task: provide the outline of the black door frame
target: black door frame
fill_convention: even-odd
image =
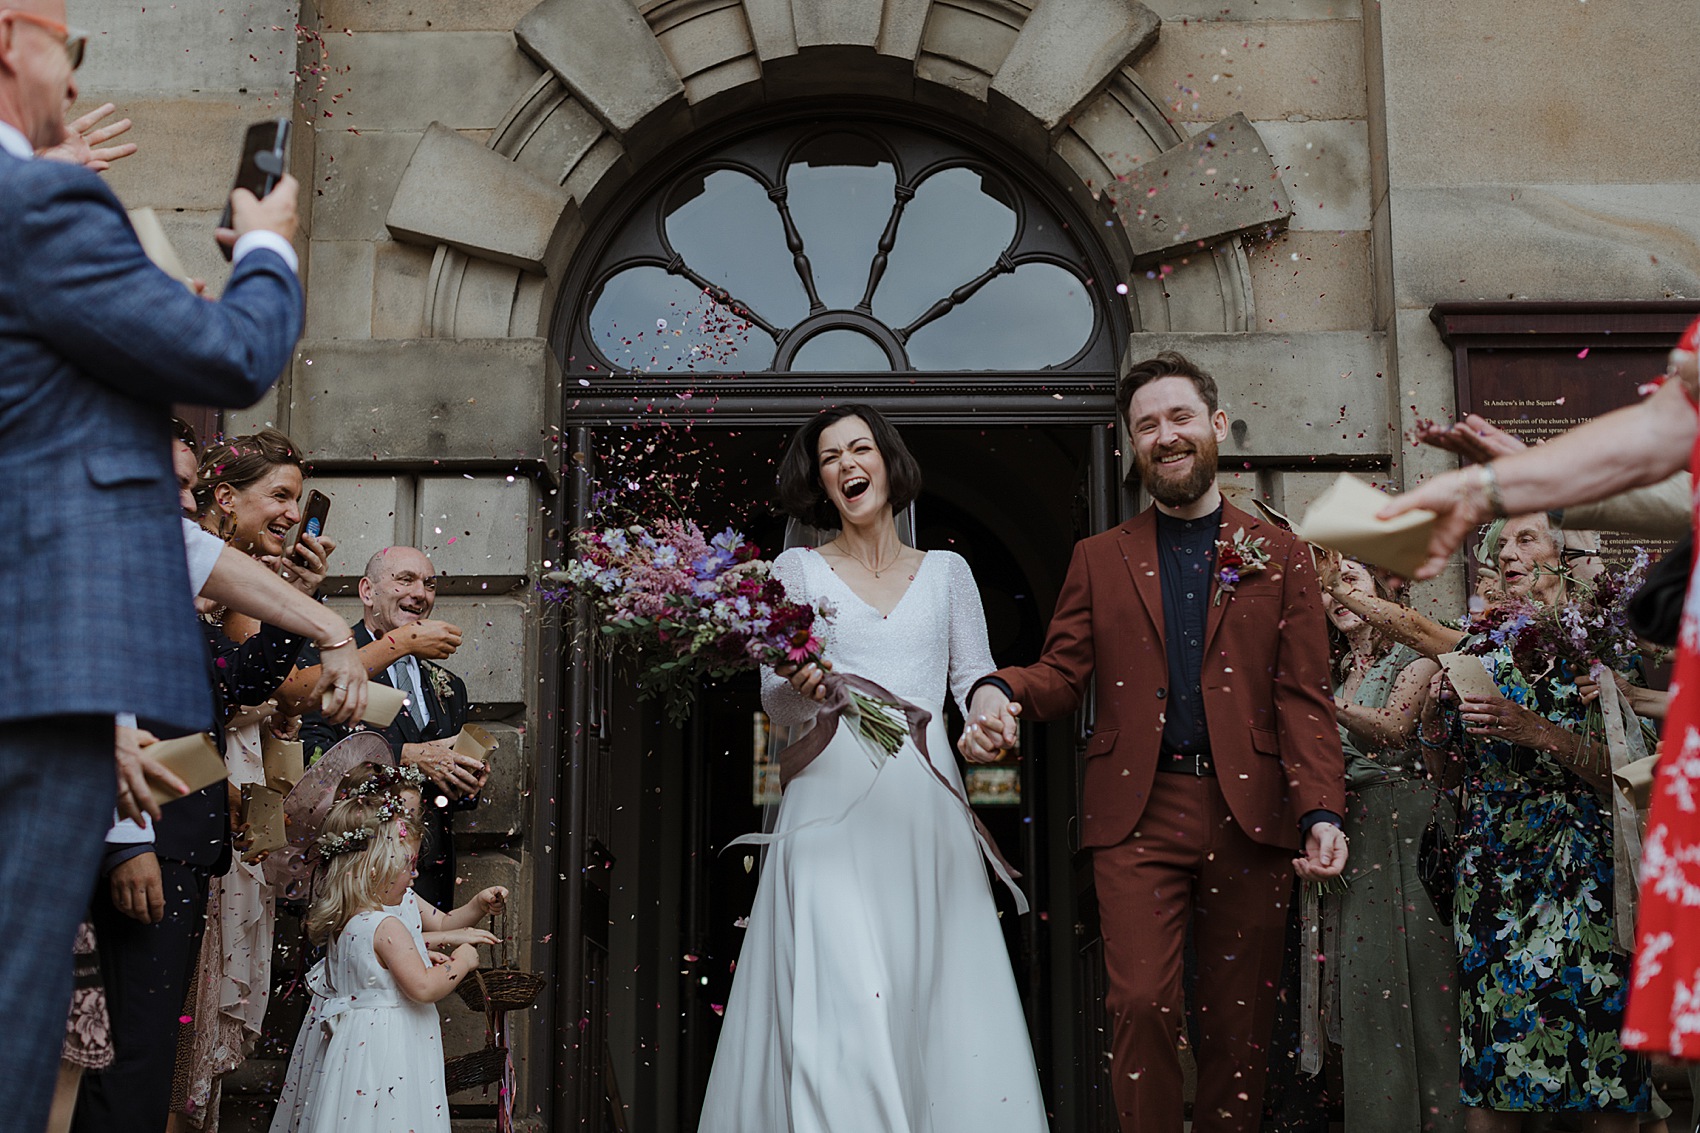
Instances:
[[[873,405],[900,426],[966,427],[998,425],[1096,426],[1091,460],[1091,526],[1100,531],[1118,522],[1130,503],[1119,485],[1113,374],[873,374],[749,375],[725,379],[599,376],[591,387],[572,390],[563,414],[562,492],[554,508],[555,528],[545,543],[558,553],[566,534],[589,520],[599,431],[629,427],[707,430],[795,426],[824,407],[851,400]],[[544,695],[557,709],[540,742],[540,766],[555,768],[553,779],[539,782],[535,830],[557,832],[535,870],[535,924],[552,931],[553,945],[543,959],[552,979],[552,994],[533,1018],[527,1080],[531,1097],[559,1133],[616,1128],[609,1121],[604,1036],[607,935],[607,816],[598,813],[598,798],[606,796],[607,735],[602,702],[607,694],[607,667],[586,654],[583,644],[591,639],[588,609],[581,603],[544,628],[542,646],[558,663],[544,666]],[[1077,722],[1076,739],[1089,732],[1089,708]]]

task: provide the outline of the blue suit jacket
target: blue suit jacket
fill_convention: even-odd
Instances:
[[[118,201],[95,174],[63,163],[15,158],[0,149],[0,722],[49,716],[135,712],[147,725],[172,733],[210,728],[213,712],[204,644],[192,607],[171,455],[169,416],[174,401],[239,408],[257,401],[285,370],[302,327],[300,284],[279,255],[261,249],[243,256],[218,303],[198,298],[147,260]]]

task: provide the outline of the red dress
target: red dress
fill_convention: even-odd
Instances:
[[[1643,850],[1635,965],[1622,1037],[1625,1048],[1700,1062],[1700,586],[1692,575],[1683,613],[1667,721]],[[1700,476],[1700,440],[1698,436],[1691,466]],[[1688,348],[1697,328],[1691,327],[1680,348]],[[1696,497],[1696,529],[1700,531],[1700,496]]]

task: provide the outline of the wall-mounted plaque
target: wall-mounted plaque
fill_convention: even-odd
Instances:
[[[1437,304],[1429,314],[1445,342],[1453,349],[1458,419],[1472,412],[1527,442],[1536,443],[1638,399],[1638,389],[1663,372],[1667,354],[1689,322],[1700,312],[1700,300],[1601,302],[1452,302]],[[1601,541],[1608,561],[1621,564],[1633,544],[1647,541],[1606,533]],[[1657,544],[1648,548],[1656,555],[1666,548]]]

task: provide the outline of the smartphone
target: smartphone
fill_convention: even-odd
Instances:
[[[245,188],[257,197],[265,197],[286,173],[291,124],[288,118],[277,118],[257,123],[249,127],[245,138],[242,158],[232,188]],[[227,198],[219,223],[220,228],[230,228],[232,220],[231,208]],[[220,245],[224,257],[228,261],[233,253],[231,248]]]
[[[331,502],[328,496],[315,489],[309,492],[301,524],[301,533],[317,537],[323,534],[325,521],[327,517]]]

